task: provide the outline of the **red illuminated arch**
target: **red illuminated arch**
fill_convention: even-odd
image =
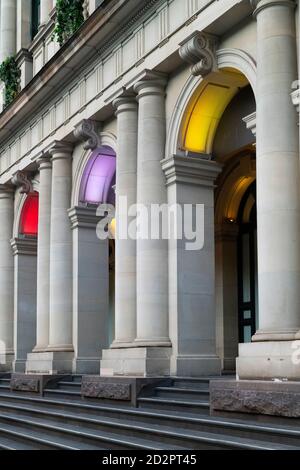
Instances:
[[[20,234],[26,236],[33,236],[37,237],[38,231],[38,216],[39,196],[37,192],[33,192],[27,196],[22,209],[20,221]]]

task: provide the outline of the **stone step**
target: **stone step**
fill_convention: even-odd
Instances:
[[[33,422],[38,426],[45,423],[45,419],[47,419],[47,425],[53,425],[54,422],[58,430],[62,422],[64,425],[64,429],[68,426],[69,430],[71,423],[75,428],[90,434],[92,430],[97,430],[103,436],[107,435],[113,429],[123,436],[126,435],[128,439],[135,439],[141,437],[149,439],[149,442],[155,443],[155,439],[158,439],[165,444],[165,448],[188,448],[196,450],[201,449],[215,449],[272,450],[276,449],[289,450],[295,449],[295,447],[278,444],[273,444],[269,442],[257,442],[254,440],[237,437],[233,439],[231,436],[195,431],[191,432],[184,429],[179,429],[175,430],[169,427],[164,427],[159,424],[150,426],[145,423],[141,424],[116,420],[106,419],[93,419],[86,417],[79,416],[69,413],[60,413],[37,409],[32,408],[12,407],[11,412],[14,411],[13,415],[9,415],[0,411],[0,422],[7,420],[18,423],[21,421],[27,423],[26,413],[31,417],[29,422]],[[18,411],[17,418],[15,414]]]
[[[172,379],[172,385],[175,387],[182,388],[203,389],[208,390],[209,388],[209,383],[211,379],[207,377],[199,378],[187,378],[175,377],[173,378]]]
[[[95,429],[84,427],[82,422],[78,425],[72,425],[65,422],[62,424],[48,420],[47,417],[41,418],[32,418],[25,416],[20,417],[13,414],[8,414],[0,412],[0,431],[2,426],[11,426],[19,429],[21,433],[27,432],[30,436],[32,432],[46,433],[49,441],[68,438],[72,440],[74,448],[79,444],[86,444],[97,450],[109,449],[122,450],[130,449],[151,450],[183,450],[188,448],[172,444],[165,445],[159,436],[154,440],[128,435],[124,436],[112,431],[107,421],[108,431],[104,431],[100,428]]]
[[[147,408],[163,410],[167,410],[180,411],[190,413],[209,414],[209,400],[193,400],[169,398],[153,397],[143,397],[138,399],[138,406],[143,408]]]
[[[44,396],[47,397],[51,397],[49,396],[55,397],[66,398],[77,399],[81,400],[81,394],[80,387],[77,391],[77,389],[73,390],[65,389],[54,389],[46,388],[44,391]]]
[[[232,439],[239,438],[252,439],[258,442],[262,441],[274,444],[275,446],[283,444],[300,447],[300,429],[295,426],[260,424],[239,419],[228,419],[171,411],[161,411],[157,410],[128,408],[128,407],[89,404],[85,402],[68,401],[63,399],[44,398],[28,396],[10,393],[6,394],[0,392],[0,410],[11,410],[18,414],[18,408],[24,409],[29,408],[33,415],[36,409],[52,413],[65,413],[89,419],[93,418],[98,419],[103,418],[126,421],[128,425],[131,423],[145,427],[155,425],[167,427],[177,431],[180,429],[193,433],[198,431],[226,436]],[[128,433],[125,427],[126,436]]]
[[[168,398],[173,399],[173,398],[177,399],[188,400],[205,401],[209,401],[209,390],[202,389],[196,388],[192,389],[192,388],[177,387],[155,387],[154,392],[156,397]]]
[[[73,381],[61,381],[56,384],[58,390],[69,390],[81,392],[81,382]]]
[[[8,442],[8,445],[14,450],[91,450],[91,447],[84,446],[76,446],[69,440],[63,438],[57,439],[50,438],[47,433],[30,429],[23,429],[11,419],[9,422],[0,422],[0,442],[4,440],[4,443]]]
[[[10,389],[10,382],[6,382],[8,383],[0,383],[0,391],[9,391]]]

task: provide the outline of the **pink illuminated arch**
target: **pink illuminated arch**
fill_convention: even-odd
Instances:
[[[115,183],[116,165],[116,156],[113,150],[108,147],[103,147],[94,151],[93,152],[85,169],[81,185],[80,196],[80,201],[91,204],[108,203],[115,204],[115,196],[113,187]]]
[[[20,221],[20,234],[24,236],[28,236],[37,237],[38,233],[38,215],[39,197],[38,192],[33,192],[28,195],[24,203],[21,214]]]

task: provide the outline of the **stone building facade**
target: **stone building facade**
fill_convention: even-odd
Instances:
[[[41,0],[39,8],[29,0],[0,0],[0,62],[13,55],[21,72],[19,95],[6,107],[3,98],[0,122],[0,311],[1,370],[32,373],[65,373],[149,376],[188,376],[219,375],[222,370],[237,371],[238,379],[300,379],[300,366],[294,356],[300,332],[300,232],[299,155],[299,2],[292,0],[93,0],[83,2],[85,22],[60,48],[53,38],[56,17],[55,0]],[[204,205],[204,245],[197,250],[186,250],[187,239],[100,239],[96,231],[101,215],[96,211],[101,202],[117,206],[116,224],[119,228],[127,215],[118,206],[121,197],[126,197],[129,205]],[[33,29],[34,11],[39,13],[37,29]]]

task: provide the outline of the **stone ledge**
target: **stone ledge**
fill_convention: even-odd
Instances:
[[[211,415],[216,415],[220,412],[229,412],[243,414],[249,414],[275,416],[289,418],[300,418],[300,382],[290,382],[254,381],[219,380],[210,382],[210,403]]]
[[[38,393],[42,395],[45,388],[47,387],[51,388],[55,386],[57,382],[63,378],[68,377],[65,375],[56,375],[30,374],[15,373],[11,375],[10,386],[11,391],[23,392]]]
[[[169,384],[171,380],[162,378],[149,378],[127,377],[109,377],[93,376],[82,376],[81,394],[84,398],[108,401],[122,401],[122,404],[127,404],[135,406],[137,405],[137,398],[143,393],[144,396],[151,393],[153,388],[161,384]]]

